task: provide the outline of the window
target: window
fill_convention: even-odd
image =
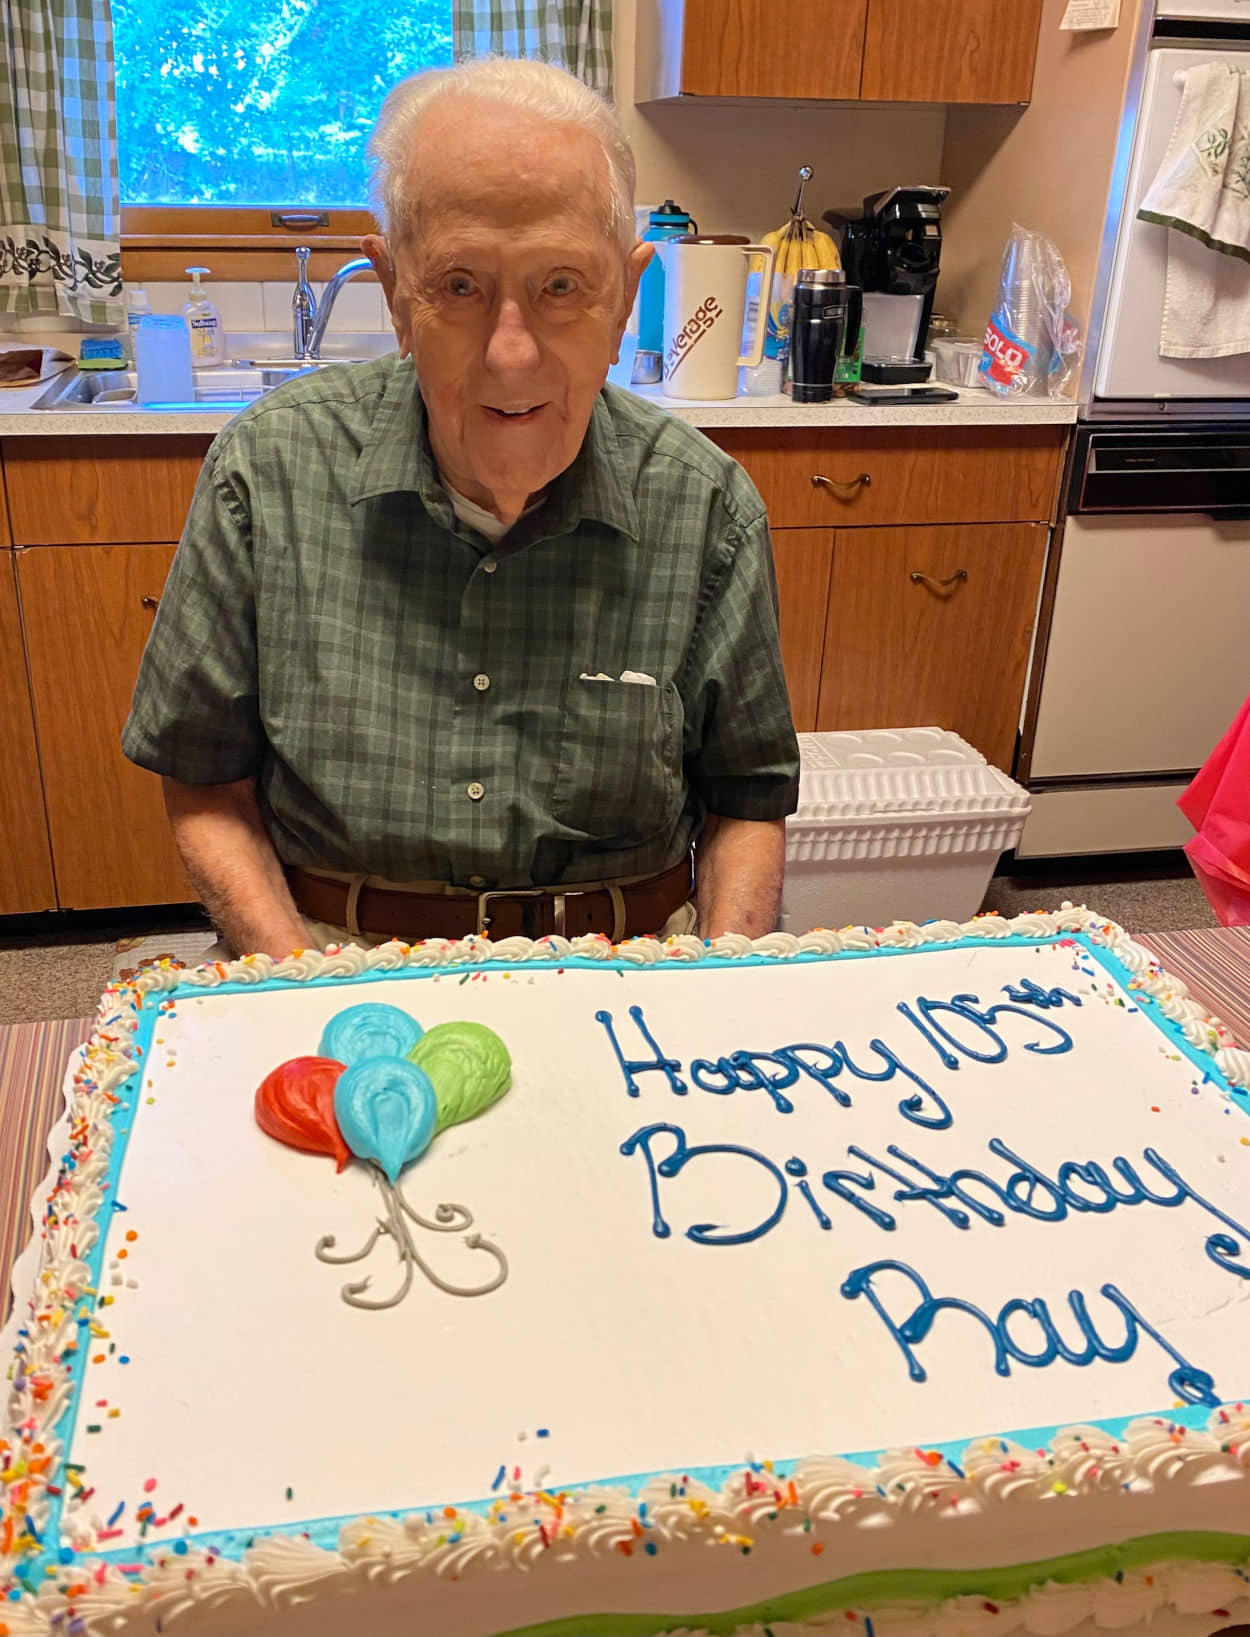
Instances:
[[[362,207],[366,198],[366,140],[386,91],[408,72],[452,61],[451,0],[177,0],[112,0],[122,206]],[[189,233],[187,212],[167,217],[170,232]],[[142,212],[148,232],[154,212]]]

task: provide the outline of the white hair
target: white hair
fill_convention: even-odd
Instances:
[[[402,236],[414,222],[421,202],[407,196],[405,179],[422,117],[434,103],[453,96],[482,100],[537,114],[559,123],[576,125],[590,132],[599,143],[608,165],[610,195],[604,229],[627,256],[636,241],[633,205],[636,170],[634,157],[615,109],[604,98],[562,68],[539,60],[486,57],[448,67],[424,70],[396,84],[386,96],[367,146],[370,160],[370,205],[384,236]]]

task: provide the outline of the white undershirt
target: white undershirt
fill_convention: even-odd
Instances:
[[[506,524],[493,514],[470,500],[443,479],[454,513],[460,521],[472,527],[493,545],[499,541],[513,525]],[[537,509],[546,497],[545,492],[526,506],[521,515],[525,516]]]

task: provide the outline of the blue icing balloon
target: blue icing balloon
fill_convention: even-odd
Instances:
[[[350,1066],[370,1058],[385,1057],[405,1058],[424,1034],[421,1026],[407,1013],[392,1005],[377,1003],[362,1003],[343,1009],[328,1021],[320,1041],[319,1054]]]
[[[376,1161],[394,1185],[403,1167],[424,1152],[433,1136],[438,1116],[437,1098],[427,1073],[404,1058],[374,1057],[350,1065],[339,1078],[334,1090],[334,1112],[345,1142],[359,1158]]]

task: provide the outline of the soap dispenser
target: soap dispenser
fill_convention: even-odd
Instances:
[[[193,368],[199,368],[220,365],[224,362],[225,346],[225,334],[220,313],[207,296],[200,283],[201,277],[209,275],[209,269],[193,265],[185,270],[192,280],[190,296],[181,310],[190,335]]]

